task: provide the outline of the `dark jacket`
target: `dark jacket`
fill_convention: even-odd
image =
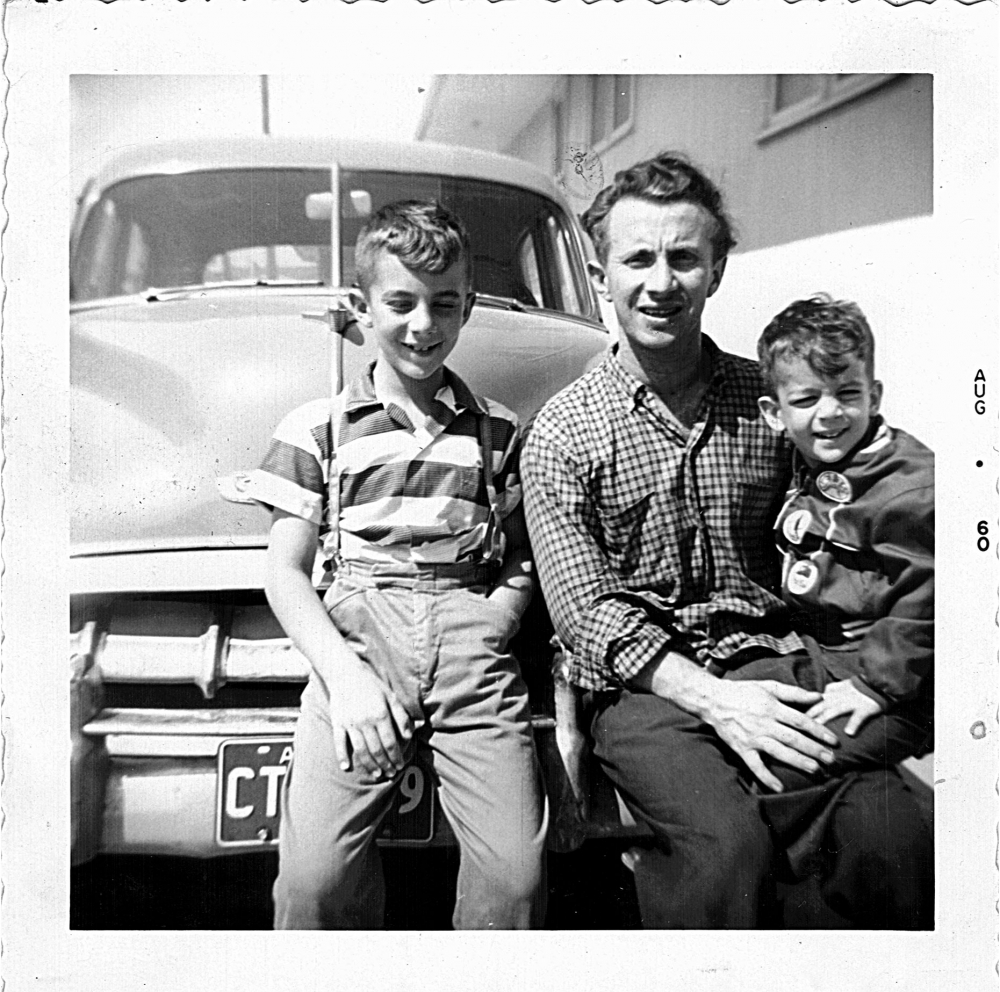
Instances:
[[[861,689],[889,704],[914,698],[932,668],[934,603],[934,455],[930,449],[903,431],[890,428],[878,417],[860,447],[840,463],[809,468],[797,453],[792,485],[775,525],[776,542],[783,555],[782,594],[794,611],[797,630],[811,634],[835,659],[838,651],[854,658]]]

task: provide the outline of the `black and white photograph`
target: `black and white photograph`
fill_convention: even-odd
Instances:
[[[4,338],[4,949],[11,988],[440,988],[651,984],[665,988],[985,988],[995,972],[997,701],[997,205],[995,13],[984,3],[753,3],[583,4],[362,4],[275,20],[245,8],[117,2],[84,13],[21,7],[9,28]],[[68,640],[70,666],[45,665]],[[56,50],[38,55],[49,17]],[[34,80],[31,110],[17,87]]]

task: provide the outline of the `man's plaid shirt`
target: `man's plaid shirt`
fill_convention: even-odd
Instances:
[[[738,650],[755,645],[783,655],[803,647],[789,626],[787,609],[776,593],[778,560],[771,529],[789,476],[790,458],[787,443],[764,424],[756,402],[763,391],[756,363],[720,351],[708,337],[702,340],[713,359],[713,375],[691,431],[683,431],[656,394],[625,370],[615,354],[544,405],[531,428],[521,457],[524,500],[532,546],[548,608],[569,657],[568,680],[590,690],[622,685],[654,659],[667,646],[718,672]]]

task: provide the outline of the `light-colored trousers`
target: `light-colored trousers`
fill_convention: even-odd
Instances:
[[[482,570],[474,566],[450,566],[404,570],[348,564],[340,569],[325,599],[329,614],[354,651],[392,688],[418,728],[407,752],[411,756],[418,740],[426,742],[439,787],[439,798],[460,846],[460,863],[453,923],[456,929],[518,929],[542,926],[545,908],[544,859],[548,812],[532,735],[527,690],[516,661],[505,648],[518,620],[486,599]],[[279,873],[274,887],[275,929],[378,929],[384,922],[385,885],[375,838],[400,780],[371,783],[355,771],[341,771],[334,752],[328,699],[322,683],[314,677],[304,690],[291,767],[286,777],[279,847]]]

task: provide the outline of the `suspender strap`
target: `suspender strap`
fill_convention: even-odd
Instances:
[[[497,564],[502,563],[504,552],[504,538],[500,516],[497,507],[497,498],[493,474],[493,449],[489,413],[485,412],[477,416],[479,430],[480,444],[483,466],[483,474],[489,506],[487,524],[484,535],[480,559],[482,563]]]
[[[479,435],[483,464],[483,473],[490,512],[495,512],[497,501],[493,472],[493,452],[489,413],[478,414]]]
[[[335,569],[340,561],[340,512],[341,502],[339,460],[337,450],[340,418],[337,408],[337,396],[331,398],[329,423],[330,435],[329,459],[327,477],[327,520],[328,532],[323,548],[329,555],[329,566]]]

